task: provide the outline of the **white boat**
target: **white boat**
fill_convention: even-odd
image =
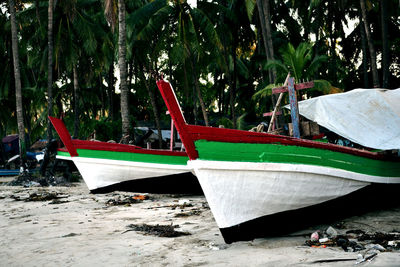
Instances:
[[[72,139],[63,122],[57,118],[49,117],[66,148],[68,152],[61,150],[57,150],[57,158],[67,160],[69,159],[73,161],[83,178],[90,191],[95,193],[119,190],[141,192],[196,192],[200,191],[196,180],[187,164],[188,158],[186,152],[155,149],[145,149],[137,146],[103,142]]]
[[[157,84],[166,103],[190,159],[189,165],[195,172],[217,223],[226,242],[229,243],[240,240],[248,240],[268,234],[275,234],[278,226],[296,225],[306,210],[312,210],[320,204],[334,201],[373,184],[384,184],[390,186],[400,183],[400,162],[399,158],[364,150],[284,136],[228,129],[190,125],[186,123],[175,95],[169,83],[159,80]]]

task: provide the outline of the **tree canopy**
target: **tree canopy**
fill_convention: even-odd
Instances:
[[[159,129],[169,127],[169,117],[165,114],[166,108],[156,88],[155,74],[163,74],[175,89],[188,121],[194,124],[215,125],[245,129],[264,120],[261,113],[273,110],[273,99],[266,97],[273,84],[283,83],[288,71],[297,80],[316,80],[316,89],[311,95],[329,93],[334,87],[345,91],[357,88],[398,88],[400,84],[400,6],[397,0],[324,1],[220,0],[164,0],[110,1],[86,0],[53,1],[53,47],[51,70],[53,115],[63,117],[69,129],[74,129],[74,122],[79,122],[80,127],[76,137],[86,138],[95,131],[103,131],[104,138],[118,140],[122,137],[121,122],[121,98],[118,61],[122,53],[119,46],[118,2],[125,3],[126,39],[126,80],[130,127],[150,125]],[[23,1],[15,1],[23,112],[26,132],[31,142],[39,138],[47,138],[48,86],[48,42],[47,29],[49,0]],[[11,24],[7,1],[0,1],[0,106],[0,137],[17,132],[16,96],[11,35]]]

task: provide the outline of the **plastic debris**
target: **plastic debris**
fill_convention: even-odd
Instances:
[[[381,252],[385,251],[386,249],[382,246],[378,244],[368,244],[364,247],[367,249],[372,249],[377,250]]]
[[[369,262],[373,260],[373,258],[374,258],[379,254],[375,252],[371,252],[373,253],[367,253],[363,255],[364,254],[358,254],[356,264],[358,264],[362,263],[366,261],[370,261]]]
[[[186,205],[190,204],[190,200],[186,199],[180,199],[178,203],[180,205]]]
[[[333,238],[337,237],[338,234],[337,231],[332,227],[330,225],[326,231],[326,235],[327,233],[328,237]]]
[[[319,240],[319,231],[315,231],[317,232],[313,232],[311,235],[311,239],[310,237],[311,242],[315,242]]]
[[[324,243],[329,241],[329,238],[320,238],[319,241],[320,243]]]
[[[398,247],[400,243],[400,240],[390,240],[392,241],[388,241],[388,246],[393,247]]]
[[[132,198],[136,200],[148,200],[149,198],[149,196],[147,195],[140,195],[136,194],[138,195],[134,195]]]
[[[210,250],[213,250],[216,251],[221,249],[212,242],[210,242],[208,247],[209,247]]]

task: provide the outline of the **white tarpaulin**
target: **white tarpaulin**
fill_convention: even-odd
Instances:
[[[306,118],[319,124],[320,125],[353,142],[368,147],[378,149],[400,149],[400,88],[395,90],[377,89],[357,89],[347,92],[322,96],[302,101],[299,102],[299,113]]]

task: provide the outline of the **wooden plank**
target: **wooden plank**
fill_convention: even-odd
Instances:
[[[299,119],[298,106],[296,92],[294,85],[294,78],[290,77],[288,81],[289,97],[290,104],[291,110],[291,115],[293,127],[293,137],[298,138],[300,138]]]
[[[263,117],[268,117],[273,115],[273,111],[265,113],[263,113]],[[277,111],[276,114],[276,115],[280,115],[283,113],[281,111]]]
[[[301,90],[314,87],[314,82],[312,81],[310,82],[308,82],[296,84],[294,86],[295,90]],[[272,89],[272,94],[275,94],[288,92],[288,86],[280,86],[282,87],[277,87]]]

